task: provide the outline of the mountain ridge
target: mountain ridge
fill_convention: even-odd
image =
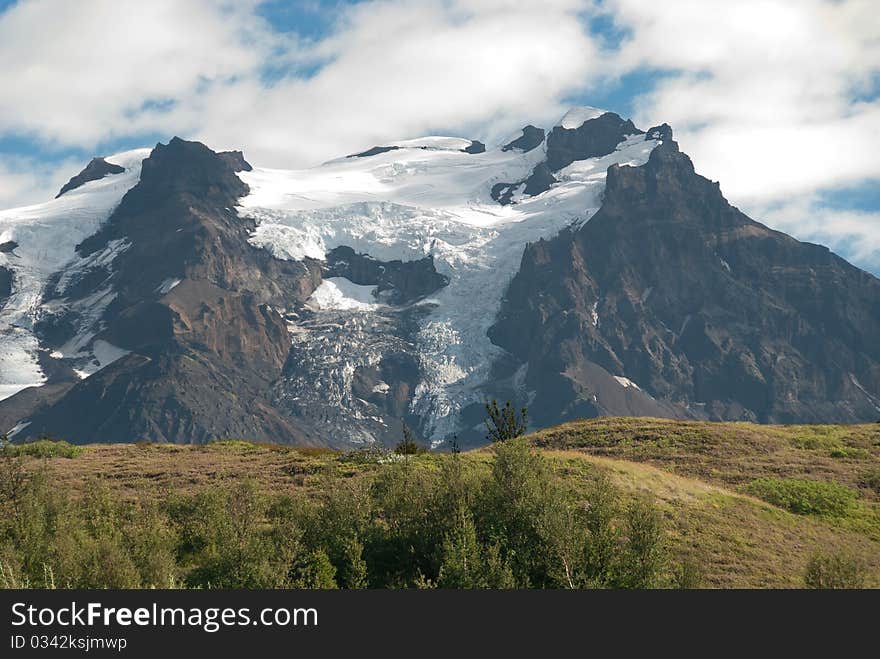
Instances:
[[[548,133],[530,125],[508,143],[487,150],[472,140],[434,137],[398,142],[299,173],[254,169],[241,152],[219,152],[176,138],[151,150],[132,184],[96,229],[77,242],[70,261],[40,284],[33,316],[17,302],[16,280],[28,275],[12,261],[28,235],[0,212],[0,242],[17,246],[0,257],[0,332],[17,339],[11,348],[34,359],[44,384],[0,401],[0,421],[20,440],[48,433],[81,442],[135,440],[201,442],[220,437],[338,446],[395,442],[402,421],[436,444],[455,432],[466,443],[480,443],[481,401],[495,396],[529,403],[537,428],[581,416],[615,414],[775,422],[806,421],[867,421],[880,412],[880,350],[871,339],[880,329],[880,281],[827,251],[765,228],[726,203],[717,184],[697,175],[689,158],[680,152],[666,123],[643,131],[615,114],[587,109],[570,114]],[[109,158],[114,169],[61,195],[58,203],[79,204],[92,190],[125,185],[134,170]],[[32,341],[21,320],[33,317]]]

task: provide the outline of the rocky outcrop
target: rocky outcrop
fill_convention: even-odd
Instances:
[[[3,305],[12,292],[13,278],[13,274],[11,270],[0,265],[0,309],[2,309]]]
[[[585,122],[579,127],[570,129],[559,126],[554,127],[547,138],[547,151],[546,164],[551,172],[556,172],[579,160],[603,156],[612,153],[616,148],[628,135],[641,134],[640,130],[635,127],[631,120],[625,120],[615,113],[607,112],[597,117]]]
[[[350,247],[340,246],[327,253],[324,269],[324,277],[343,277],[358,285],[375,285],[380,298],[392,304],[401,305],[416,301],[440,289],[448,284],[448,278],[436,271],[433,258],[429,256],[413,261],[380,261],[368,255],[357,253]]]
[[[18,247],[18,243],[14,241],[7,241],[0,244],[0,253],[13,253],[16,248]]]
[[[247,171],[252,171],[252,166],[244,158],[242,151],[227,151],[217,153],[217,156],[226,162],[234,172]]]
[[[359,158],[368,157],[400,149],[400,146],[375,146],[362,152],[354,154],[348,155],[347,158]]]
[[[630,120],[625,120],[615,113],[607,112],[597,117],[586,121],[577,128],[554,127],[547,137],[547,151],[545,160],[537,164],[527,178],[513,183],[502,182],[494,184],[490,191],[491,198],[503,206],[514,203],[514,196],[520,188],[524,196],[535,196],[548,190],[559,180],[553,175],[576,161],[603,156],[612,153],[628,136],[642,134]],[[503,152],[515,148],[528,151],[540,145],[544,140],[544,131],[531,126],[526,126],[521,137],[502,147]],[[666,134],[662,126],[652,129],[654,135]],[[671,129],[664,123],[665,129],[669,129],[669,139],[671,139]],[[663,139],[659,137],[649,137],[646,139]]]
[[[654,150],[646,166],[609,168],[604,202],[598,213],[579,230],[568,230],[553,239],[528,246],[490,337],[528,366],[526,387],[537,393],[532,407],[542,424],[589,413],[646,413],[646,408],[601,403],[603,378],[597,369],[632,383],[666,409],[665,416],[769,422],[847,422],[876,420],[880,404],[880,280],[852,266],[823,247],[800,242],[751,220],[725,201],[717,184],[696,174],[690,159],[668,140]]]
[[[125,171],[123,167],[110,163],[99,157],[92,159],[84,169],[78,174],[70,179],[60,190],[56,197],[57,198],[70,191],[79,187],[88,182],[101,179],[108,175],[121,173]]]
[[[141,180],[125,197],[103,228],[77,247],[82,257],[120,252],[111,263],[87,272],[73,287],[64,288],[64,308],[74,307],[77,300],[111,286],[114,298],[102,317],[103,331],[96,337],[131,353],[73,386],[63,397],[31,416],[27,433],[46,433],[76,441],[203,441],[220,436],[244,436],[278,442],[309,441],[306,433],[272,407],[268,396],[288,357],[290,342],[284,318],[275,310],[304,302],[321,280],[318,263],[281,261],[247,243],[254,224],[238,217],[233,209],[248,187],[234,174],[244,158],[216,154],[202,144],[174,138],[168,145],[159,144],[143,163]],[[69,339],[77,324],[63,317],[53,324],[54,334],[43,331],[44,345],[58,345]]]
[[[484,153],[486,150],[485,144],[481,142],[476,140],[472,140],[470,144],[461,151],[469,154],[477,154]]]
[[[527,125],[522,130],[522,135],[514,140],[502,146],[502,151],[518,150],[525,153],[530,151],[539,146],[543,143],[545,136],[545,132],[543,128],[538,128],[532,125]]]

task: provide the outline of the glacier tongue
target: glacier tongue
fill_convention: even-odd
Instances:
[[[477,155],[448,150],[399,149],[367,157],[335,160],[310,170],[297,171],[258,169],[238,174],[250,186],[250,194],[240,201],[239,213],[258,223],[251,242],[284,259],[323,258],[329,250],[343,245],[381,260],[412,260],[432,255],[438,272],[449,277],[449,284],[424,301],[413,338],[420,374],[410,411],[421,418],[423,436],[437,442],[456,430],[459,413],[470,404],[482,402],[492,363],[504,354],[487,336],[507,286],[519,266],[525,243],[551,237],[569,225],[587,221],[600,207],[606,171],[611,164],[643,165],[658,142],[639,135],[627,139],[610,155],[576,162],[558,173],[559,183],[541,195],[519,198],[518,203],[500,207],[488,194],[495,182],[524,178],[545,155],[543,147],[524,153],[494,149]],[[351,395],[351,378],[356,369],[381,358],[374,331],[382,332],[382,315],[373,315],[358,304],[322,310],[318,304],[309,327],[292,331],[293,341],[300,355],[315,368],[325,360],[319,384],[341,407],[339,413],[363,417],[362,404]],[[307,397],[307,383],[302,383],[287,398]]]
[[[124,172],[86,183],[49,202],[31,206],[0,211],[0,244],[11,240],[18,244],[13,253],[0,253],[0,266],[13,271],[14,279],[12,294],[0,311],[0,401],[27,387],[42,384],[45,380],[38,358],[38,341],[33,328],[43,312],[43,296],[50,277],[67,267],[75,267],[79,259],[75,252],[76,245],[96,231],[111,214],[124,195],[139,180],[141,161],[149,155],[149,149],[138,149],[107,158],[108,162],[124,167]],[[88,343],[89,337],[83,336],[83,344]]]

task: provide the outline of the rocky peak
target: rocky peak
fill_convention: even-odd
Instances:
[[[545,132],[543,128],[539,128],[529,124],[523,128],[521,136],[502,146],[501,150],[506,152],[515,149],[522,151],[524,153],[528,152],[539,146],[543,143],[545,136]]]
[[[641,134],[640,130],[635,127],[631,120],[625,120],[615,113],[607,112],[597,117],[588,120],[575,128],[567,128],[560,125],[553,128],[547,139],[547,165],[553,173],[579,160],[603,156],[613,152],[616,148],[628,135]]]
[[[56,196],[56,199],[66,193],[81,186],[86,183],[91,181],[98,180],[108,175],[121,173],[125,171],[123,167],[107,162],[103,157],[97,157],[92,159],[84,169],[78,174],[73,177],[64,185]]]
[[[556,420],[584,414],[649,414],[653,404],[666,408],[663,415],[776,423],[864,421],[877,414],[880,385],[880,343],[869,338],[880,335],[880,280],[853,267],[824,248],[797,241],[748,218],[724,199],[718,184],[697,174],[689,157],[681,152],[663,127],[651,130],[665,138],[642,167],[610,166],[601,210],[582,226],[528,247],[489,337],[528,365],[526,386],[537,393],[534,406]],[[650,398],[637,400],[626,386],[627,397],[617,396],[610,376],[636,385]]]
[[[237,199],[248,193],[248,187],[236,175],[236,160],[229,156],[216,153],[200,142],[186,141],[174,136],[167,145],[157,144],[148,158],[143,161],[140,182],[124,198],[123,205],[148,204],[155,199],[167,199],[169,195],[182,194],[197,196],[204,201],[233,206]]]

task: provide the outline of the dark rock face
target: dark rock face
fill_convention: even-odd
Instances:
[[[252,167],[244,158],[242,151],[227,151],[217,153],[217,156],[226,162],[234,172],[247,171],[252,171]]]
[[[0,309],[4,305],[8,297],[12,294],[13,276],[12,271],[0,265]]]
[[[671,127],[666,123],[661,124],[661,125],[650,128],[645,135],[645,141],[654,140],[671,141],[673,138],[673,132]]]
[[[602,156],[612,153],[627,135],[643,133],[635,127],[631,120],[624,120],[617,114],[608,112],[598,117],[587,121],[577,128],[569,130],[558,125],[551,131],[547,139],[547,156],[546,163],[551,172],[556,172],[576,161]]]
[[[515,193],[517,188],[524,184],[522,182],[515,183],[498,183],[493,185],[490,191],[490,195],[492,199],[502,205],[507,205],[512,203],[512,198]]]
[[[11,253],[19,246],[17,242],[13,241],[8,241],[0,244],[0,253]]]
[[[524,195],[534,196],[550,189],[551,185],[558,182],[554,176],[546,163],[539,163],[532,172],[525,182]]]
[[[513,196],[518,188],[524,184],[523,195],[535,196],[549,190],[558,180],[553,174],[576,161],[607,155],[613,152],[628,135],[643,134],[630,120],[624,120],[616,113],[605,113],[598,117],[587,121],[574,130],[556,126],[547,137],[547,153],[545,161],[538,164],[526,179],[512,183],[496,183],[490,191],[491,198],[503,206],[513,203]],[[523,130],[523,136],[503,147],[504,151],[516,148],[528,151],[540,145],[544,139],[544,131],[528,125]],[[660,131],[662,127],[658,127],[655,131]]]
[[[484,153],[486,150],[485,144],[479,141],[472,140],[469,146],[461,150],[469,154],[477,154]]]
[[[92,159],[89,163],[80,173],[73,177],[64,185],[56,196],[56,199],[69,191],[77,188],[88,182],[101,179],[107,175],[122,173],[125,171],[123,167],[107,162],[102,158],[98,157]]]
[[[525,153],[530,151],[539,146],[543,143],[545,136],[545,132],[543,128],[538,128],[532,125],[527,125],[522,130],[522,135],[518,138],[503,146],[501,151],[508,151],[517,149]]]
[[[347,156],[349,158],[360,157],[368,157],[400,149],[400,146],[375,146],[365,151]]]
[[[416,301],[440,289],[448,284],[448,278],[436,271],[432,256],[413,261],[381,261],[364,254],[357,253],[349,247],[341,246],[332,250],[327,254],[324,277],[343,277],[358,285],[376,285],[381,298],[392,304],[401,305]]]
[[[247,188],[235,174],[238,158],[222,157],[201,144],[175,138],[167,145],[158,145],[143,163],[141,182],[129,191],[103,228],[77,247],[82,256],[104,253],[114,245],[123,244],[127,247],[116,257],[110,270],[89,272],[70,290],[65,291],[65,302],[71,303],[111,284],[116,297],[104,312],[100,338],[131,353],[70,388],[61,398],[33,414],[27,433],[47,433],[77,441],[130,441],[139,440],[199,442],[218,437],[236,435],[281,442],[310,441],[296,424],[273,408],[269,400],[271,385],[280,375],[288,356],[290,341],[284,319],[276,310],[305,301],[321,280],[319,264],[281,261],[247,243],[253,224],[238,217],[233,209]],[[41,337],[46,345],[58,345],[69,338],[72,324],[61,318]]]
[[[527,387],[538,392],[533,405],[539,425],[585,414],[648,413],[648,401],[603,401],[604,373],[625,377],[637,384],[664,416],[769,422],[847,422],[876,420],[880,398],[880,280],[852,266],[822,247],[799,242],[749,219],[725,201],[717,184],[695,174],[691,160],[670,141],[663,141],[643,167],[610,167],[602,209],[580,229],[528,246],[490,338],[528,365]]]

